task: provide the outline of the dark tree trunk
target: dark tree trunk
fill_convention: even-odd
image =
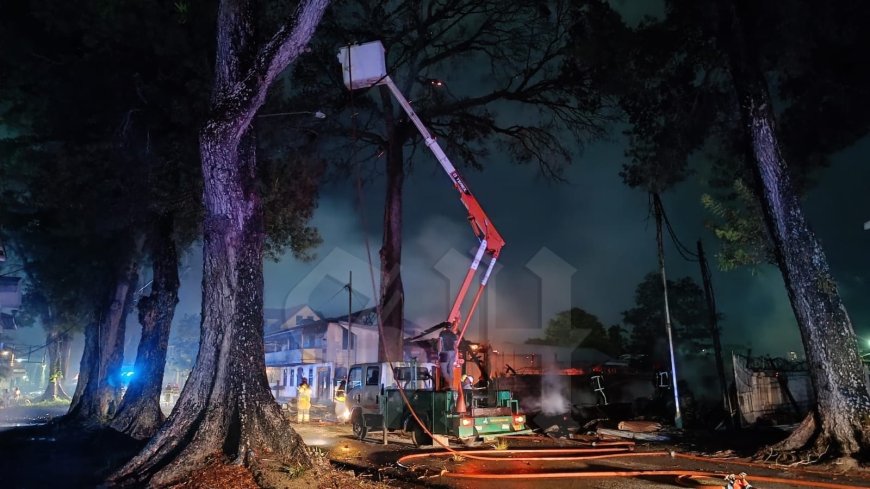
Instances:
[[[379,361],[403,361],[403,337],[404,295],[401,271],[402,241],[402,205],[404,170],[403,146],[406,138],[394,126],[392,116],[387,116],[387,128],[391,136],[388,145],[386,171],[387,175],[386,196],[383,225],[383,242],[380,251],[381,266],[380,271],[381,284],[380,313],[383,329],[383,341],[379,342]],[[392,108],[389,102],[389,93],[386,93],[384,103],[386,114],[392,114]]]
[[[134,370],[137,374],[131,381],[110,426],[136,439],[151,438],[165,419],[160,407],[160,401],[171,322],[178,302],[179,279],[178,274],[178,259],[173,236],[172,216],[164,216],[152,238],[150,254],[152,258],[153,278],[150,295],[142,298],[138,305],[138,315],[142,330]]]
[[[729,396],[722,352],[721,339],[718,317],[711,277],[702,242],[699,240],[697,244],[698,261],[700,266],[706,305],[707,305],[709,328],[714,350],[714,358],[723,406],[723,409],[728,412],[727,422],[730,428],[734,428],[733,417],[731,414],[731,405]]]
[[[722,0],[723,47],[730,56],[730,68],[750,146],[748,150],[755,165],[759,196],[764,212],[765,222],[775,247],[775,253],[804,343],[812,381],[816,392],[820,431],[815,439],[815,450],[827,449],[828,454],[852,456],[864,447],[870,447],[870,401],[854,330],[831,274],[822,248],[805,220],[776,136],[774,115],[766,83],[751,50],[751,2]]]
[[[109,479],[112,484],[163,486],[183,481],[207,464],[209,459],[220,454],[250,468],[261,487],[271,485],[268,474],[270,468],[310,466],[311,462],[301,438],[292,430],[271,394],[266,376],[263,334],[263,209],[256,182],[256,154],[250,125],[275,77],[304,50],[326,7],[328,0],[302,0],[292,21],[281,28],[269,42],[257,48],[252,28],[257,24],[252,3],[242,0],[223,0],[219,6],[216,71],[210,118],[200,132],[205,218],[201,343],[197,360],[172,414],[141,452]]]
[[[64,389],[62,381],[65,377],[66,373],[63,367],[63,359],[64,351],[69,351],[69,339],[66,333],[56,331],[56,326],[49,325],[50,330],[46,333],[46,348],[48,356],[48,362],[46,365],[46,372],[48,376],[48,381],[44,392],[40,399],[43,401],[50,401],[60,399],[67,400],[71,399]]]
[[[207,211],[204,233],[204,251],[202,339],[196,363],[169,420],[140,454],[120,473],[133,483],[151,478],[149,483],[160,486],[183,480],[194,470],[205,465],[207,459],[218,452],[247,465],[255,465],[259,459],[276,457],[280,461],[309,464],[301,438],[289,427],[270,391],[265,372],[265,357],[262,330],[262,258],[263,232],[261,201],[253,191],[254,165],[253,142],[251,136],[245,136],[246,151],[227,146],[225,137],[206,128],[201,136],[201,149],[205,179],[204,189]]]
[[[80,367],[79,380],[68,413],[58,421],[89,426],[103,425],[108,419],[111,407],[116,406],[120,395],[120,370],[123,362],[126,319],[138,280],[138,265],[136,261],[140,245],[131,248],[130,258],[117,273],[114,286],[106,306],[100,313],[101,317],[87,326],[85,344]]]
[[[71,355],[72,337],[69,332],[62,334],[61,343],[59,347],[59,362],[60,374],[62,379],[68,379],[70,359]]]

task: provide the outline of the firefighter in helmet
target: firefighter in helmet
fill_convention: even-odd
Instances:
[[[297,422],[301,423],[309,421],[309,415],[311,404],[311,389],[306,378],[302,378],[300,384],[297,389]]]

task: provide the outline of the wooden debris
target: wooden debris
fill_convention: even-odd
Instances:
[[[618,430],[629,431],[637,433],[647,433],[661,431],[662,427],[661,423],[653,421],[639,420],[633,421],[622,421],[618,423],[617,428]]]

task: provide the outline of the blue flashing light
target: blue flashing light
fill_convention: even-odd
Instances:
[[[131,367],[122,367],[119,373],[120,381],[125,384],[129,383],[136,374],[135,370]]]

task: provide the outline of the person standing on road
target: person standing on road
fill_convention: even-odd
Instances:
[[[349,414],[346,404],[346,380],[341,380],[336,388],[334,397],[335,413],[336,418],[339,422],[343,422],[347,421]]]
[[[450,322],[445,322],[440,324],[444,327],[439,335],[438,343],[439,361],[441,371],[444,382],[443,388],[449,388],[452,384],[456,351],[455,350],[457,338]]]
[[[311,390],[306,378],[302,378],[299,386],[297,389],[297,423],[309,422],[309,416],[311,404]]]

